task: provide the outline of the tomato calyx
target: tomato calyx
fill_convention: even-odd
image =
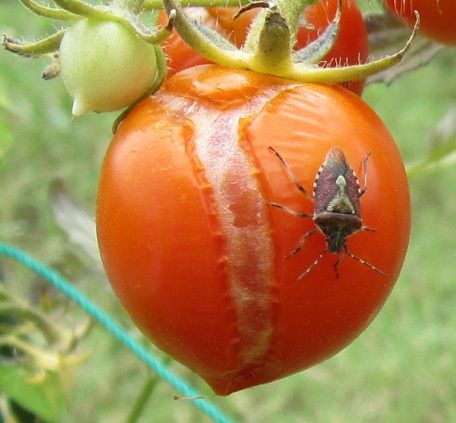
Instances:
[[[389,68],[401,61],[411,45],[420,24],[419,14],[416,14],[415,25],[409,38],[403,48],[395,53],[371,62],[354,65],[322,68],[317,65],[333,46],[338,34],[343,0],[339,1],[336,15],[326,29],[317,39],[298,51],[292,51],[296,41],[296,34],[299,24],[299,18],[306,7],[314,4],[317,0],[294,0],[258,1],[241,8],[241,12],[257,7],[262,9],[251,26],[245,42],[240,49],[217,32],[190,19],[176,0],[164,0],[164,5],[167,12],[176,14],[175,28],[188,45],[211,61],[227,67],[251,70],[301,82],[337,83],[364,78]]]
[[[139,16],[143,9],[144,0],[117,0],[106,6],[97,6],[78,0],[55,0],[56,7],[45,6],[33,0],[19,0],[29,9],[37,15],[68,22],[70,25],[41,40],[31,43],[22,43],[4,35],[2,45],[8,51],[27,57],[51,56],[51,65],[43,72],[43,79],[47,80],[61,75],[68,92],[74,98],[73,115],[78,116],[88,111],[105,112],[119,110],[133,105],[160,87],[166,74],[166,63],[164,55],[159,44],[167,39],[173,27],[174,15],[170,15],[168,23],[161,27],[148,28],[140,21]]]

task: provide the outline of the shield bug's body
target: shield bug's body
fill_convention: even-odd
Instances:
[[[360,209],[360,198],[366,190],[367,182],[366,164],[369,154],[363,159],[362,168],[364,176],[364,186],[362,190],[355,173],[348,163],[341,149],[336,147],[330,149],[318,171],[313,186],[313,192],[314,210],[313,214],[303,213],[290,209],[284,205],[273,202],[269,204],[283,210],[297,217],[306,218],[312,218],[316,227],[303,235],[298,242],[297,246],[287,257],[293,256],[301,250],[307,238],[320,231],[324,234],[327,244],[327,249],[320,254],[315,260],[297,279],[302,279],[314,268],[327,253],[342,254],[334,264],[334,268],[338,277],[338,267],[342,256],[348,256],[367,266],[378,273],[383,274],[381,270],[368,262],[347,251],[346,238],[362,230],[372,231],[373,229],[363,226]],[[278,152],[269,146],[270,151],[276,155],[287,174],[298,190],[307,196],[305,189],[296,179],[288,165]]]

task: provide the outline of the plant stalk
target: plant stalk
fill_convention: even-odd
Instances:
[[[179,4],[183,7],[241,7],[246,5],[250,3],[250,0],[182,0]],[[143,6],[144,10],[160,10],[164,8],[162,0],[145,0]]]
[[[114,4],[129,11],[134,14],[139,14],[144,8],[144,6],[145,0],[114,0]]]

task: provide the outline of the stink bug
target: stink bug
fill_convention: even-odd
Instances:
[[[268,204],[300,218],[312,218],[316,228],[309,231],[300,238],[297,245],[285,258],[289,258],[297,253],[304,247],[305,240],[319,231],[323,233],[328,247],[315,260],[297,279],[303,279],[309,272],[313,270],[327,253],[341,254],[334,265],[336,276],[339,277],[338,267],[343,256],[351,257],[360,263],[383,275],[382,271],[370,263],[354,255],[347,250],[346,239],[350,236],[362,230],[369,231],[375,230],[362,225],[360,209],[360,198],[365,193],[367,185],[367,173],[366,168],[369,154],[362,160],[362,168],[364,179],[364,185],[361,189],[355,173],[348,163],[341,149],[335,146],[329,150],[323,163],[317,173],[313,185],[313,195],[314,209],[313,214],[304,213],[293,210],[282,204],[272,202]],[[297,180],[284,158],[273,148],[268,148],[277,157],[289,178],[300,192],[307,196],[306,190]]]

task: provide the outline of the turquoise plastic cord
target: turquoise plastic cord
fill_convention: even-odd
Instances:
[[[84,311],[97,321],[109,332],[127,347],[162,379],[170,384],[184,397],[190,397],[190,401],[199,409],[217,423],[233,423],[217,406],[205,399],[193,398],[201,395],[189,384],[175,375],[157,359],[148,352],[144,347],[131,337],[111,318],[88,299],[67,280],[51,268],[38,261],[19,249],[5,244],[0,243],[0,255],[6,256],[20,263],[48,281],[81,307]]]

